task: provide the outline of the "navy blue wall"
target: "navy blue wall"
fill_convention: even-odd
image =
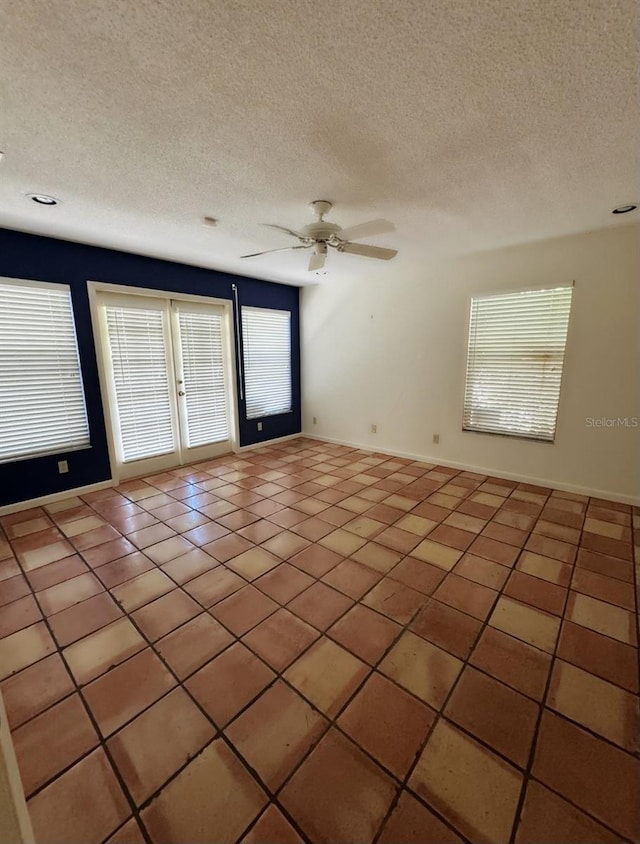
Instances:
[[[236,284],[240,306],[247,305],[291,311],[292,344],[293,409],[291,413],[263,418],[263,431],[257,432],[257,420],[246,421],[245,408],[236,385],[240,422],[240,445],[247,445],[299,432],[301,428],[300,397],[299,298],[298,288],[80,244],[0,229],[0,276],[69,284],[71,288],[91,438],[91,449],[58,454],[0,465],[0,505],[7,504],[110,479],[109,459],[87,291],[87,281],[97,281],[233,300],[231,284]],[[69,474],[58,474],[57,460],[68,460]],[[243,358],[236,347],[237,362]],[[0,413],[8,411],[0,407]]]

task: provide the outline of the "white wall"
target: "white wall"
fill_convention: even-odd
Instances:
[[[640,310],[638,252],[639,226],[625,225],[585,234],[451,259],[436,258],[419,269],[397,258],[389,264],[375,264],[367,280],[340,283],[327,274],[320,285],[304,289],[302,297],[302,351],[303,429],[307,434],[400,454],[415,455],[444,464],[478,468],[486,472],[622,500],[640,499],[640,427],[589,428],[586,417],[640,417]],[[474,294],[569,283],[575,279],[575,286],[555,444],[549,444],[461,431],[469,299]],[[440,433],[440,445],[432,445],[432,434]],[[371,423],[377,424],[377,434],[370,433]]]

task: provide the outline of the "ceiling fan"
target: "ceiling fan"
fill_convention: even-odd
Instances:
[[[309,272],[320,270],[324,266],[329,246],[339,251],[388,261],[397,254],[396,250],[352,242],[353,237],[368,237],[394,231],[395,227],[391,222],[379,219],[342,229],[336,224],[325,221],[324,217],[333,207],[331,202],[323,200],[310,202],[310,208],[318,220],[302,227],[299,231],[273,224],[262,224],[293,236],[299,241],[298,245],[263,251],[241,256],[241,258],[250,258],[273,252],[313,248],[308,267]]]

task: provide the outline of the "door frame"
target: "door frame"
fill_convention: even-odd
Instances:
[[[121,481],[113,423],[115,404],[106,358],[107,348],[103,338],[103,330],[101,324],[99,295],[103,293],[160,299],[168,303],[171,314],[171,301],[217,306],[223,309],[225,330],[224,335],[224,352],[228,375],[229,438],[232,451],[237,454],[239,447],[239,412],[236,386],[237,380],[237,370],[233,305],[233,300],[199,295],[88,280],[87,286],[92,327],[98,370],[100,389],[112,480],[117,484]]]

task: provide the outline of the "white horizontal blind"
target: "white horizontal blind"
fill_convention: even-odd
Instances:
[[[178,314],[183,375],[187,442],[189,448],[228,440],[227,404],[225,387],[222,330],[222,317],[217,314],[201,312],[185,312],[180,310]]]
[[[105,309],[114,385],[124,462],[170,453],[175,449],[173,418],[170,400],[165,337],[165,323],[166,315],[164,310],[106,305]]]
[[[472,298],[471,309],[463,424],[463,429],[518,436],[546,441],[554,440],[566,342],[573,287],[562,287]]]
[[[90,445],[89,433],[69,286],[12,280],[0,280],[0,462],[64,451]]]
[[[292,409],[291,361],[291,343],[290,312],[270,309],[248,307],[242,306],[243,353],[246,407],[246,418],[250,419],[288,412]]]

